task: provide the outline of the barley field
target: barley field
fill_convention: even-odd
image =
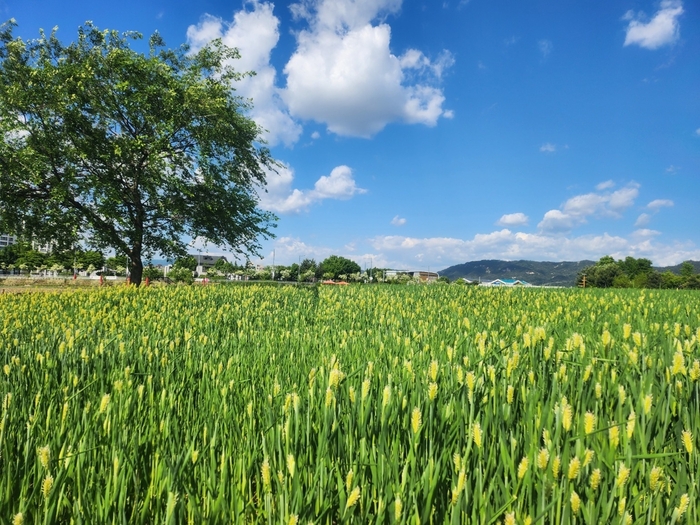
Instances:
[[[362,286],[315,288],[222,285],[205,287],[113,288],[95,291],[0,295],[0,399],[0,523],[111,523],[272,523],[277,524],[388,523],[592,523],[700,523],[697,437],[700,433],[700,295],[690,291],[483,289],[452,286]]]

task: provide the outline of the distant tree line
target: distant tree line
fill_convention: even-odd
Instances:
[[[650,260],[645,258],[636,259],[629,256],[622,260],[616,260],[610,256],[604,256],[597,263],[584,269],[578,274],[577,281],[578,286],[602,288],[639,288],[662,289],[700,289],[700,275],[696,272],[693,264],[689,260],[682,263],[679,274],[668,271],[660,272],[654,269]]]
[[[61,249],[54,247],[46,251],[36,249],[33,244],[25,241],[21,241],[0,249],[0,274],[19,275],[28,275],[37,273],[59,275],[83,271],[90,273],[103,270],[109,275],[117,275],[126,276],[128,264],[127,256],[120,254],[107,257],[100,251],[87,249],[79,245],[68,249]],[[144,269],[143,277],[152,280],[163,278],[163,269],[148,264]]]
[[[301,262],[286,266],[282,265],[268,266],[264,268],[256,268],[249,260],[242,265],[235,262],[230,262],[222,258],[217,261],[214,266],[206,271],[207,278],[225,278],[229,276],[237,276],[246,280],[266,280],[304,282],[315,282],[321,280],[342,280],[350,282],[366,282],[371,276],[374,281],[379,275],[383,275],[383,271],[373,269],[369,272],[363,273],[359,265],[350,259],[335,255],[331,255],[320,263],[311,258],[306,258]],[[187,281],[186,274],[192,275],[196,271],[197,265],[196,257],[191,256],[177,258],[167,276],[172,280],[181,281]]]
[[[58,273],[62,273],[75,270],[88,270],[93,271],[105,267],[106,259],[100,251],[86,250],[80,246],[71,249],[59,250],[53,250],[49,253],[37,250],[28,242],[19,242],[0,249],[0,272],[5,273],[16,274],[47,271]]]

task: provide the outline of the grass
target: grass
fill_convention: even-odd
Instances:
[[[2,415],[0,434],[0,522],[151,523],[335,523],[340,522],[425,523],[623,523],[698,522],[696,438],[700,432],[699,379],[700,296],[692,292],[568,290],[490,290],[456,287],[279,287],[250,285],[134,288],[116,287],[90,291],[0,296],[0,343]]]

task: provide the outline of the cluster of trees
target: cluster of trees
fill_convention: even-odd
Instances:
[[[296,263],[289,266],[278,265],[273,268],[269,266],[263,269],[257,269],[249,262],[244,265],[240,265],[219,259],[213,268],[208,271],[207,275],[237,275],[256,280],[277,280],[310,282],[323,279],[337,279],[358,282],[364,279],[359,265],[350,259],[335,255],[331,255],[320,263],[311,258],[304,259],[300,264]],[[192,271],[196,268],[196,260],[192,257],[184,257],[175,261],[174,268],[186,268]],[[274,277],[272,273],[274,269]]]
[[[11,274],[20,273],[42,272],[63,273],[75,270],[83,270],[92,271],[103,268],[107,261],[101,252],[93,250],[86,250],[81,247],[62,250],[54,250],[49,253],[45,253],[34,249],[30,243],[20,242],[0,249],[0,271]]]
[[[361,267],[355,262],[342,256],[332,255],[318,264],[314,259],[305,259],[299,264],[293,264],[288,267],[280,268],[280,274],[285,280],[304,281],[311,281],[317,279],[354,281],[358,282],[362,279]]]
[[[343,280],[353,282],[361,282],[369,280],[369,276],[361,272],[360,266],[352,260],[340,256],[332,255],[318,264],[313,258],[306,258],[300,263],[295,263],[289,266],[279,265],[274,267],[257,268],[249,261],[244,264],[232,263],[222,258],[217,261],[213,267],[207,270],[206,274],[208,278],[214,278],[232,275],[239,276],[248,280],[269,280],[303,282],[312,282],[324,279]],[[171,270],[168,274],[168,278],[175,281],[190,281],[195,272],[197,265],[196,257],[191,256],[184,256],[176,259]],[[383,274],[381,270],[371,270],[374,278]]]
[[[610,256],[604,256],[595,264],[582,270],[577,277],[578,286],[602,288],[642,288],[665,289],[700,289],[700,274],[696,273],[694,265],[688,260],[681,265],[679,275],[670,271],[660,272],[653,269],[651,260],[643,258],[637,259],[629,256],[622,260],[616,260]]]
[[[31,243],[21,241],[17,243],[0,249],[0,274],[18,275],[35,273],[58,275],[66,275],[78,272],[85,271],[89,274],[99,270],[105,270],[107,274],[123,276],[127,275],[128,260],[125,255],[117,255],[106,258],[100,250],[90,250],[78,245],[68,249],[62,249],[55,248],[48,252],[36,250]],[[143,268],[143,279],[148,278],[152,281],[164,277],[163,269],[149,264]]]

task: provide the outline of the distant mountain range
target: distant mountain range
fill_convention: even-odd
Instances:
[[[453,280],[460,278],[465,278],[471,280],[491,281],[497,279],[518,279],[526,281],[534,285],[563,286],[575,286],[578,273],[583,269],[594,264],[594,261],[586,260],[575,262],[543,262],[522,260],[518,261],[486,260],[468,262],[447,268],[439,272],[439,276],[445,276]],[[675,266],[665,267],[655,267],[654,269],[660,272],[670,271],[678,275],[681,264]],[[696,271],[700,273],[700,261],[692,261]]]

